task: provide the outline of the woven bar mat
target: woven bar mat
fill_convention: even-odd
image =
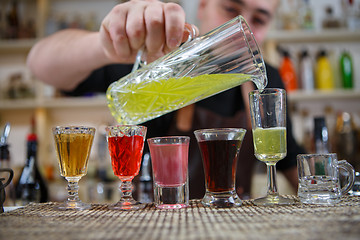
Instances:
[[[77,211],[59,211],[54,209],[57,203],[31,204],[10,212],[0,214],[0,239],[7,240],[38,239],[65,240],[80,239],[95,240],[130,239],[273,239],[360,239],[360,197],[344,197],[341,203],[331,206],[306,205],[298,203],[294,205],[266,207],[254,206],[251,200],[243,201],[242,207],[230,209],[215,209],[203,207],[199,200],[191,200],[189,208],[177,210],[160,210],[155,208],[153,204],[147,205],[145,209],[137,211],[121,211],[109,210],[105,204],[93,204],[91,210]],[[286,196],[292,199],[296,197]]]

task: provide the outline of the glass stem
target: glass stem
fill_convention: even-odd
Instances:
[[[132,181],[130,180],[125,180],[121,182],[120,191],[121,191],[123,195],[122,198],[125,199],[132,199]]]
[[[267,164],[267,181],[268,189],[267,193],[268,195],[277,196],[279,195],[277,188],[276,175],[276,165],[274,164]]]
[[[68,182],[67,191],[68,189],[68,201],[71,202],[78,202],[80,201],[78,193],[79,189],[79,187],[78,183],[80,179],[81,178],[66,178],[66,179]]]

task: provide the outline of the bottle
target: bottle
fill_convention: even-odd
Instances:
[[[350,113],[346,112],[343,112],[338,114],[336,122],[335,136],[336,140],[336,152],[338,155],[339,159],[346,159],[350,163],[351,163],[357,172],[360,172],[360,160],[358,161],[356,160],[357,148],[357,133],[355,125],[352,117]]]
[[[297,79],[296,74],[292,61],[291,61],[289,52],[285,50],[280,50],[283,56],[282,62],[280,66],[279,71],[281,77],[284,83],[286,91],[288,91],[288,92],[296,90],[298,87]]]
[[[357,156],[358,152],[358,148],[357,131],[352,117],[350,113],[346,112],[342,112],[337,115],[336,127],[335,134],[335,150],[339,159],[345,159],[354,167],[355,171],[355,180],[354,184],[352,188],[349,192],[350,195],[356,196],[360,196],[360,161]],[[343,177],[339,180],[343,180]]]
[[[327,54],[325,50],[321,50],[318,56],[317,60],[315,76],[316,87],[317,89],[326,90],[333,89],[334,87],[334,83],[333,74],[332,70],[331,65],[327,56]]]
[[[315,117],[314,120],[314,147],[315,153],[323,154],[324,153],[329,153],[330,151],[330,147],[329,134],[324,117]]]
[[[309,117],[309,110],[307,109],[303,109],[299,112],[301,113],[301,121],[300,121],[302,125],[301,124],[302,133],[301,144],[303,148],[304,148],[306,152],[311,152],[312,145],[312,141],[310,141],[308,140],[312,138],[313,131],[312,133],[312,127],[313,119],[310,115]]]
[[[11,167],[10,162],[10,155],[9,146],[7,142],[7,139],[9,135],[10,131],[10,124],[6,123],[1,136],[0,141],[0,169],[9,168]],[[9,185],[5,188],[6,196],[5,203],[4,201],[4,206],[14,206],[15,204],[15,190],[14,185],[12,180]],[[6,173],[0,175],[0,179],[3,178],[7,178],[10,176]]]
[[[341,54],[340,61],[340,68],[342,80],[343,88],[348,89],[352,89],[353,87],[353,68],[352,59],[350,55],[347,51],[345,51]]]
[[[19,21],[18,10],[18,4],[17,0],[13,0],[11,4],[11,8],[6,17],[7,22],[6,31],[6,37],[10,39],[17,39],[19,34],[20,20]]]
[[[84,25],[86,30],[91,31],[96,31],[97,29],[97,21],[95,12],[90,12],[87,17],[87,20],[86,20]]]
[[[3,132],[0,139],[0,168],[9,168],[10,166],[10,159],[9,146],[7,142],[8,137],[10,132],[10,123],[6,123],[4,127]]]
[[[98,156],[97,160],[95,183],[88,187],[92,188],[94,195],[92,195],[92,201],[100,203],[110,202],[113,200],[113,196],[116,192],[112,187],[113,179],[111,179],[109,172],[109,155],[106,137],[105,125],[102,125],[99,130],[99,136],[97,146],[97,150]]]
[[[50,11],[50,13],[49,13],[46,21],[45,32],[46,36],[48,36],[58,31],[58,26],[56,20],[55,13],[54,11]]]
[[[18,183],[16,187],[16,204],[22,206],[32,202],[38,202],[42,203],[48,201],[48,191],[46,183],[41,175],[37,165],[37,135],[33,132],[27,136],[27,156],[26,163],[21,173]]]
[[[59,13],[56,21],[57,23],[57,28],[58,30],[62,30],[68,28],[68,23],[66,18],[66,14],[62,13]]]
[[[141,168],[141,172],[138,185],[138,201],[142,202],[143,203],[149,203],[153,202],[153,189],[152,178],[150,174],[150,167],[151,169],[150,160],[150,153],[145,153],[143,159]]]
[[[351,31],[356,31],[359,29],[360,25],[359,18],[360,18],[359,13],[359,6],[357,2],[353,0],[342,0],[343,16],[344,16],[343,21],[344,19],[344,26],[345,26]]]
[[[301,86],[303,90],[310,91],[314,90],[314,82],[313,63],[311,58],[309,55],[307,50],[303,50],[301,53],[300,60],[300,72],[299,70],[300,80]]]
[[[313,11],[310,5],[309,0],[302,0],[302,4],[300,8],[300,24],[303,29],[312,29],[314,28],[313,17]]]
[[[333,13],[333,8],[330,6],[328,6],[324,9],[326,14],[325,15],[324,19],[322,21],[322,26],[324,29],[333,28],[338,28],[342,25],[341,24],[340,20],[335,17]]]

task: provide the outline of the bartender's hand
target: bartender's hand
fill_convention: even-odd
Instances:
[[[115,6],[104,19],[99,32],[93,32],[77,29],[67,29],[59,31],[52,35],[42,39],[33,46],[27,58],[27,65],[38,79],[59,89],[67,91],[73,90],[95,70],[108,64],[121,63],[133,63],[137,52],[141,46],[145,46],[147,53],[146,60],[150,62],[172,49],[176,48],[180,44],[182,40],[187,38],[188,32],[184,31],[185,21],[185,15],[183,10],[179,5],[172,3],[163,3],[156,0],[133,0],[128,2]]]
[[[171,50],[179,46],[186,36],[184,36],[185,14],[182,8],[178,4],[172,3],[165,3],[155,0],[134,0],[115,6],[105,18],[102,22],[100,30],[100,38],[105,54],[111,61],[124,63],[133,63],[137,52],[143,45],[146,48],[148,60],[153,60],[161,56]]]

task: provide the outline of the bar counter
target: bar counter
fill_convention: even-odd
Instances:
[[[80,239],[94,240],[117,239],[299,239],[303,240],[308,239],[360,239],[360,197],[344,196],[341,203],[331,206],[308,205],[300,204],[295,196],[286,196],[297,200],[296,205],[266,207],[253,205],[252,200],[244,200],[241,208],[221,209],[206,208],[201,205],[200,200],[191,200],[188,208],[177,210],[159,210],[152,204],[148,204],[145,209],[136,211],[121,211],[109,210],[106,204],[93,204],[91,209],[82,211],[60,211],[53,209],[57,203],[30,204],[22,208],[0,214],[0,239],[6,240],[39,239],[63,240]]]

